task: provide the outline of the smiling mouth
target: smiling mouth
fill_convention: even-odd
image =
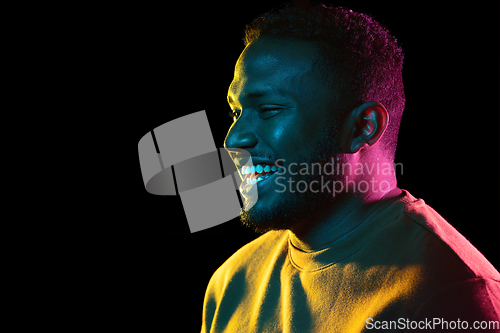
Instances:
[[[263,164],[258,164],[248,167],[249,166],[244,166],[241,171],[241,173],[244,177],[242,186],[251,185],[265,180],[279,170],[275,165]]]

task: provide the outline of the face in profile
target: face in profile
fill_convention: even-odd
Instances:
[[[278,40],[262,38],[247,46],[240,56],[235,67],[234,78],[228,90],[228,101],[235,117],[225,140],[225,147],[231,153],[232,148],[246,149],[251,155],[255,171],[244,168],[239,172],[243,179],[241,190],[246,202],[252,200],[248,190],[252,186],[257,186],[258,200],[251,208],[243,210],[241,217],[243,223],[260,232],[281,229],[290,229],[307,220],[320,217],[321,213],[334,203],[334,198],[326,189],[322,190],[322,184],[331,179],[310,171],[300,173],[302,162],[310,166],[314,163],[325,164],[343,158],[340,151],[338,124],[328,88],[321,77],[318,52],[314,44],[303,41]],[[238,165],[238,156],[234,152],[233,159]],[[300,187],[296,185],[303,180]]]

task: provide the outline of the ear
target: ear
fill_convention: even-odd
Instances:
[[[354,110],[351,116],[351,122],[352,126],[351,133],[352,133],[349,152],[355,153],[364,148],[374,145],[382,136],[388,124],[389,118],[388,112],[386,110],[383,105],[375,101],[371,101],[363,104]]]

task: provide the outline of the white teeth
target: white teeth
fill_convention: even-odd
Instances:
[[[241,171],[242,175],[250,174],[255,172],[255,170],[254,166],[248,167],[250,166],[243,166]]]
[[[254,172],[261,173],[264,171],[268,172],[273,171],[277,171],[277,169],[278,168],[274,167],[276,170],[273,170],[270,165],[258,164],[254,166],[243,166],[241,170],[241,173],[244,175],[254,173]]]
[[[241,169],[241,174],[244,175],[256,173],[259,174],[264,172],[268,173],[277,171],[278,169],[274,164],[273,166],[266,164],[255,164],[257,165],[247,166],[243,166]],[[264,175],[260,175],[260,176],[253,180],[248,180],[248,183],[251,184],[255,183],[255,182],[263,180],[270,176],[271,175],[268,174]]]

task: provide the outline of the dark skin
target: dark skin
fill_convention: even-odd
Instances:
[[[383,105],[375,101],[369,101],[352,110],[348,115],[339,121],[337,143],[326,136],[325,123],[334,110],[329,102],[330,88],[319,77],[315,66],[320,60],[316,46],[311,42],[269,39],[262,38],[246,47],[236,63],[234,78],[228,90],[228,101],[236,116],[225,140],[225,148],[231,153],[234,148],[246,149],[252,156],[264,156],[269,160],[282,159],[279,164],[286,168],[291,163],[307,162],[308,157],[317,155],[318,147],[324,148],[320,155],[341,156],[343,160],[353,164],[360,163],[387,162],[378,143],[388,123],[388,115]],[[357,175],[355,181],[376,177],[378,181],[386,180],[390,185],[382,191],[368,191],[364,193],[340,193],[332,200],[324,203],[312,213],[288,226],[293,244],[306,251],[314,250],[341,237],[355,228],[362,222],[361,218],[378,200],[391,200],[400,194],[394,175]],[[258,212],[283,203],[289,193],[278,193],[279,186],[270,178],[254,185],[258,187],[258,200],[252,208]],[[323,196],[328,193],[317,193]]]

